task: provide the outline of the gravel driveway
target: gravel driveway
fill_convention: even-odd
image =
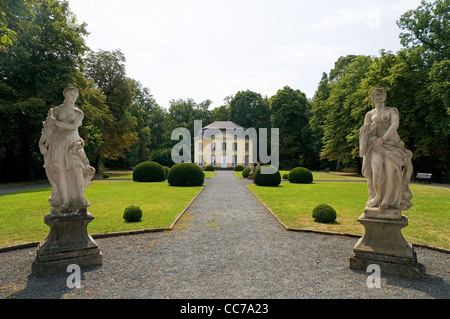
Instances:
[[[357,239],[312,233],[290,232],[281,227],[245,186],[248,180],[239,180],[231,171],[218,171],[213,178],[205,181],[206,187],[183,216],[172,231],[101,239],[96,240],[103,254],[103,266],[82,270],[81,289],[68,289],[65,282],[69,274],[63,273],[44,278],[36,278],[30,275],[31,264],[34,260],[34,249],[23,249],[0,254],[0,298],[184,298],[228,298],[273,299],[342,298],[450,298],[450,255],[423,248],[416,248],[421,274],[418,280],[406,279],[382,274],[381,288],[367,288],[368,273],[348,269],[348,258]]]

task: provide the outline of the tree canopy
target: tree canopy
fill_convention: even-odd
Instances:
[[[412,152],[415,171],[431,172],[436,179],[450,181],[450,75],[449,20],[450,0],[422,1],[418,8],[404,13],[397,22],[400,29],[399,40],[404,47],[396,53],[380,49],[378,57],[352,54],[338,58],[330,71],[323,73],[314,96],[310,101],[300,89],[285,86],[270,98],[249,90],[242,90],[224,98],[223,105],[212,105],[212,100],[172,99],[167,109],[158,105],[149,89],[127,75],[125,54],[119,49],[93,51],[86,45],[87,25],[79,22],[70,10],[68,1],[50,0],[0,0],[0,182],[44,178],[43,161],[38,146],[43,121],[49,109],[63,103],[62,91],[69,82],[81,89],[77,105],[86,114],[79,133],[85,141],[85,151],[95,169],[132,167],[143,161],[152,160],[171,167],[171,148],[178,142],[170,140],[172,129],[184,127],[194,134],[194,120],[202,120],[203,127],[215,121],[233,121],[246,128],[278,128],[280,132],[280,161],[282,167],[306,166],[310,169],[321,169],[335,165],[337,169],[349,167],[360,169],[358,137],[365,113],[373,107],[368,95],[374,86],[383,85],[388,91],[388,106],[397,107],[400,115],[399,135]]]

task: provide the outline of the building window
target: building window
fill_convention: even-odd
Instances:
[[[203,157],[204,156],[200,155],[198,157],[198,164],[201,168],[203,165]]]
[[[226,142],[223,142],[222,145],[222,150],[225,151],[227,150],[227,146]]]
[[[215,151],[216,149],[216,144],[217,143],[213,142],[211,144],[211,151]]]
[[[249,165],[249,157],[247,154],[245,157],[245,166],[248,167]]]
[[[237,155],[233,155],[232,158],[232,167],[236,166],[237,162]]]
[[[245,143],[245,151],[248,152],[249,152],[249,143]]]
[[[214,166],[216,166],[216,156],[215,155],[211,155],[211,164]]]
[[[203,144],[201,141],[198,145],[198,151],[203,151]]]
[[[233,148],[233,151],[237,151],[238,147],[238,145],[235,141],[233,144],[232,150]]]

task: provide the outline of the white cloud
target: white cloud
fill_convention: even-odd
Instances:
[[[395,50],[399,44],[395,21],[406,11],[417,6],[420,0],[347,0],[344,7],[336,1],[328,0],[305,1],[291,0],[169,0],[165,1],[147,0],[70,0],[70,5],[80,22],[87,21],[90,35],[87,39],[88,46],[94,50],[112,50],[120,48],[127,59],[127,72],[130,77],[139,81],[150,90],[159,104],[166,108],[170,99],[193,98],[197,103],[211,98],[214,107],[221,105],[225,97],[247,89],[270,96],[286,85],[302,90],[311,98],[324,71],[328,72],[339,57],[348,54],[378,54],[380,49]],[[372,19],[372,29],[368,23],[369,14],[377,11],[369,10],[371,3],[375,3],[382,20]],[[381,28],[377,28],[379,21]]]
[[[364,23],[366,20],[366,11],[358,11],[352,8],[343,8],[332,13],[326,14],[320,21],[307,24],[304,29],[306,31],[324,31],[346,26]]]

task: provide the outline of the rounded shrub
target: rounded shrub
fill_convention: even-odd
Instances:
[[[169,185],[174,186],[199,186],[203,185],[204,181],[204,173],[201,168],[197,165],[193,163],[180,163],[175,165],[169,170],[168,181]]]
[[[212,165],[208,165],[205,167],[205,171],[215,171],[214,166]]]
[[[247,167],[243,169],[242,174],[243,178],[247,178],[249,175],[251,171],[251,168]]]
[[[302,167],[298,167],[291,170],[288,178],[290,183],[312,183],[313,180],[313,176],[311,171],[306,168]]]
[[[244,169],[245,168],[241,165],[237,165],[236,167],[235,165],[234,171],[243,171]]]
[[[280,172],[276,169],[276,173],[270,174],[262,174],[261,169],[264,167],[270,167],[267,165],[259,167],[255,172],[254,177],[254,182],[256,185],[263,186],[278,186],[281,182],[281,177]]]
[[[123,215],[123,219],[127,222],[136,222],[141,220],[143,214],[141,208],[138,206],[133,205],[126,208]]]
[[[288,180],[289,178],[289,174],[285,173],[284,175],[283,173],[283,177],[282,175],[283,180]]]
[[[324,223],[331,223],[335,221],[337,216],[337,214],[335,210],[330,206],[326,204],[319,204],[313,209],[312,216],[314,218],[315,222]]]
[[[166,180],[164,169],[162,165],[156,162],[150,161],[140,163],[136,166],[133,172],[133,180],[137,182],[160,182]]]

